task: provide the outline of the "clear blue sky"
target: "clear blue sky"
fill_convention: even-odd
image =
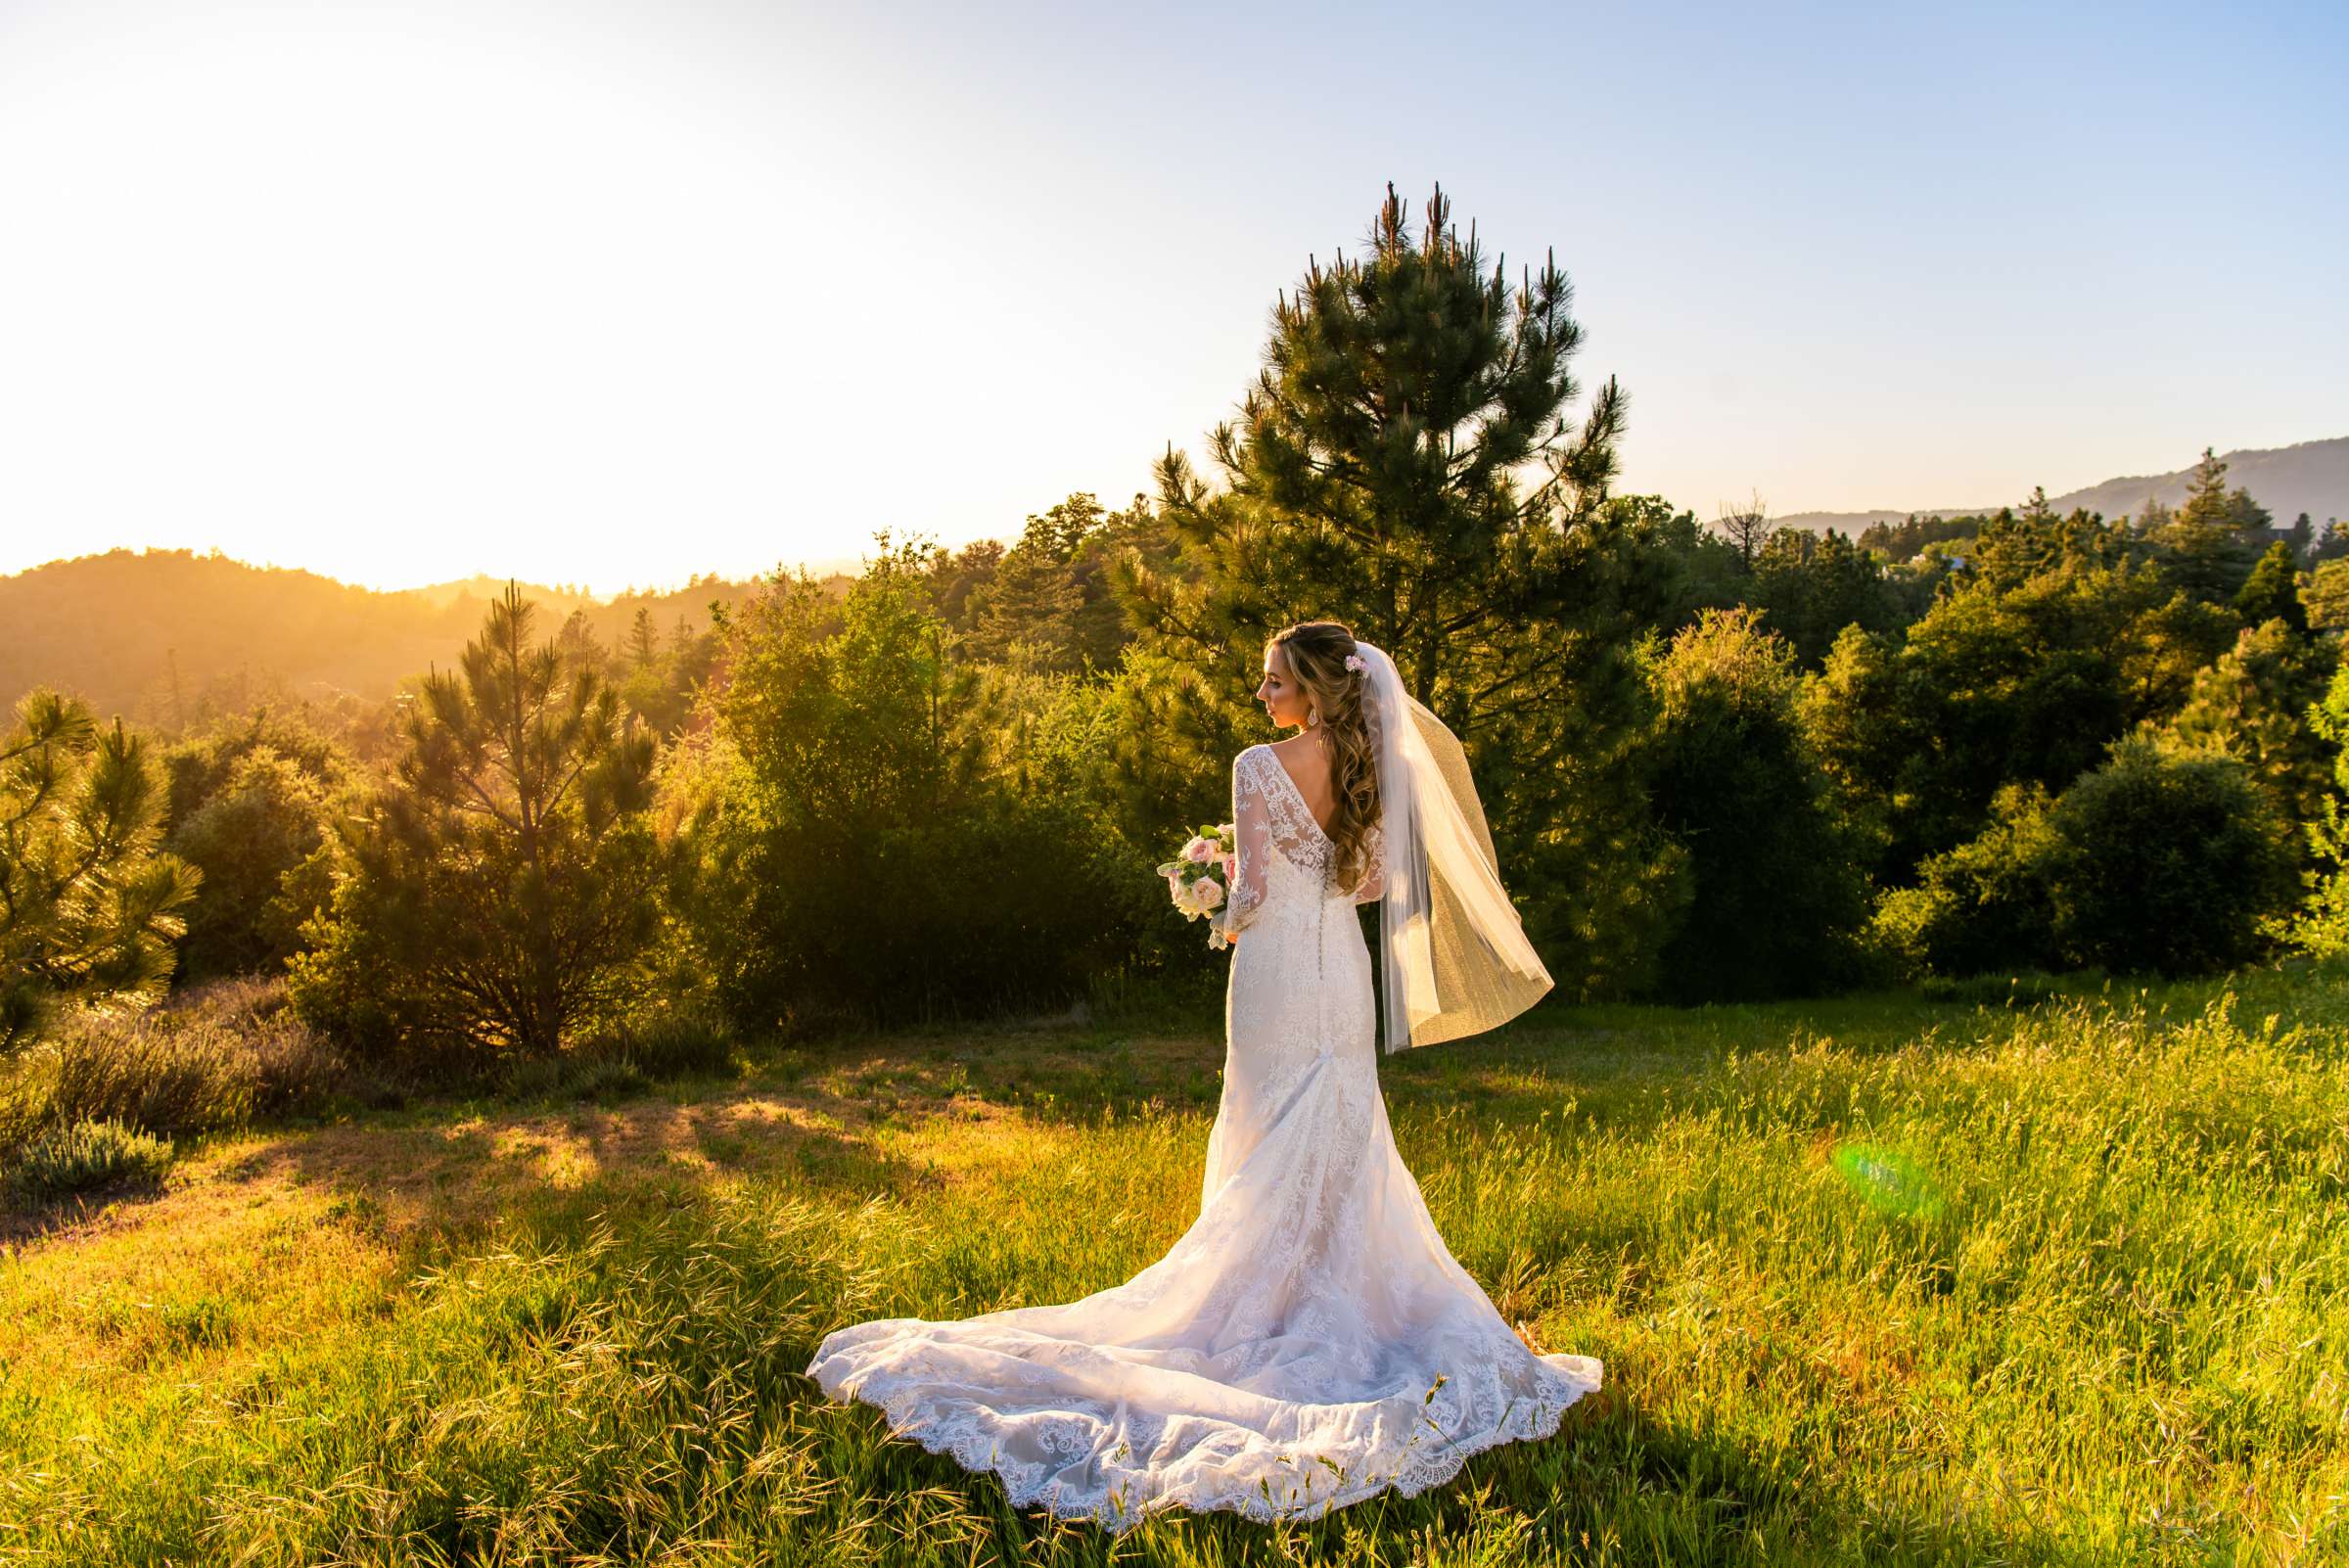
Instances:
[[[114,545],[192,545],[391,586],[484,571],[612,588],[856,554],[882,525],[953,542],[997,535],[1076,488],[1122,502],[1170,440],[1196,453],[1255,374],[1269,304],[1313,254],[1357,248],[1389,178],[1417,206],[1436,179],[1512,270],[1550,247],[1576,283],[1586,388],[1617,374],[1632,395],[1625,483],[1706,514],[1758,488],[1773,511],[1986,504],[2189,463],[2201,447],[2270,446],[2349,434],[2348,7],[2334,6],[981,7],[466,0],[0,0],[0,572]]]

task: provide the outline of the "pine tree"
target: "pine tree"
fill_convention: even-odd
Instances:
[[[1067,561],[1054,555],[1050,536],[1033,534],[1005,554],[987,590],[973,646],[985,658],[1030,669],[1062,670],[1074,665],[1074,621],[1082,599]]]
[[[1160,514],[1181,542],[1177,560],[1155,570],[1129,553],[1118,566],[1119,592],[1138,629],[1126,695],[1128,772],[1161,780],[1155,809],[1169,821],[1219,808],[1230,752],[1260,722],[1248,703],[1266,635],[1294,621],[1333,617],[1391,654],[1410,690],[1443,716],[1468,746],[1502,856],[1565,993],[1629,984],[1663,903],[1659,867],[1628,751],[1648,704],[1630,645],[1664,591],[1659,568],[1639,550],[1635,510],[1608,504],[1627,400],[1612,379],[1596,392],[1578,432],[1564,410],[1580,391],[1569,364],[1583,342],[1568,279],[1551,254],[1511,288],[1504,264],[1455,229],[1439,186],[1415,237],[1391,184],[1361,256],[1311,261],[1295,292],[1278,295],[1263,369],[1234,421],[1216,426],[1209,442],[1224,485],[1214,490],[1172,446],[1158,466]]]
[[[658,657],[660,645],[660,634],[648,605],[640,605],[634,615],[629,637],[629,647],[632,666],[637,669],[645,669],[654,665]]]
[[[103,732],[84,704],[42,687],[18,702],[14,728],[0,736],[0,1050],[16,1046],[39,1032],[58,1005],[75,1001],[151,1000],[161,994],[174,969],[173,942],[186,930],[182,910],[195,899],[202,877],[192,865],[160,851],[166,792],[144,737],[126,732],[119,719]]]
[[[489,1048],[550,1054],[579,1021],[616,1008],[628,994],[631,970],[655,932],[658,852],[646,821],[655,743],[599,674],[557,642],[530,643],[534,608],[511,581],[454,670],[427,674],[403,715],[405,747],[389,785],[349,836],[350,866],[326,913],[308,931],[317,946],[293,962],[293,998],[309,1018],[352,1034],[452,1038]]]
[[[2207,446],[2189,484],[2188,498],[2163,530],[2162,542],[2169,548],[2173,570],[2190,594],[2206,603],[2227,604],[2249,576],[2265,538],[2270,516],[2241,488],[2230,491],[2225,483],[2228,465]]]
[[[2257,626],[2272,619],[2281,619],[2296,632],[2307,628],[2307,616],[2299,595],[2292,547],[2280,538],[2272,543],[2243,583],[2232,606],[2249,626]]]

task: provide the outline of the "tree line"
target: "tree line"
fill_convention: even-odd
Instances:
[[[1439,189],[1416,226],[1391,187],[1358,254],[1315,262],[1273,308],[1262,372],[1208,440],[1208,471],[1170,446],[1147,492],[1115,510],[1076,493],[1030,517],[1018,538],[951,549],[886,531],[854,579],[777,573],[693,625],[639,613],[615,644],[576,613],[552,625],[511,586],[456,661],[339,730],[299,705],[275,704],[161,744],[49,690],[28,696],[0,751],[0,1032],[20,1043],[69,1004],[154,994],[174,976],[283,970],[303,1016],[362,1049],[414,1060],[556,1053],[579,1035],[692,1010],[760,1035],[1209,987],[1218,961],[1167,909],[1151,868],[1181,826],[1222,814],[1230,755],[1266,734],[1250,694],[1264,636],[1288,621],[1331,616],[1381,646],[1468,747],[1512,894],[1565,998],[1746,999],[2017,969],[2186,972],[2341,946],[2349,694],[2338,653],[2349,605],[2349,546],[2275,526],[2207,450],[2185,504],[2135,518],[2053,512],[2043,492],[1997,514],[1840,534],[1773,528],[1759,503],[1718,523],[1614,485],[1631,395],[1612,379],[1584,388],[1570,284],[1551,256],[1516,272],[1457,229]]]

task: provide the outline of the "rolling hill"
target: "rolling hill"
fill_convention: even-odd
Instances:
[[[2349,437],[2304,442],[2277,449],[2243,449],[2220,454],[2228,465],[2228,484],[2245,488],[2271,512],[2278,528],[2288,527],[2300,512],[2308,512],[2320,535],[2328,518],[2349,518]],[[2170,473],[2116,478],[2050,498],[2059,514],[2083,507],[2111,519],[2141,512],[2149,496],[2175,508],[2184,501],[2193,465]],[[1944,517],[1995,513],[1999,504],[2020,505],[2022,496],[1990,505],[1856,512],[1810,512],[1785,514],[1774,519],[1779,525],[1855,535],[1875,522],[1898,523],[1910,516]]]
[[[104,714],[172,727],[208,706],[235,710],[269,692],[329,703],[345,692],[372,702],[390,695],[404,676],[452,660],[480,625],[488,601],[503,585],[487,578],[384,593],[296,569],[255,567],[213,552],[118,550],[46,564],[0,579],[0,705],[10,705],[38,683],[79,694]],[[540,608],[539,632],[550,637],[575,607],[584,607],[596,632],[607,644],[620,644],[640,606],[649,607],[665,634],[681,616],[696,626],[708,625],[710,601],[733,602],[748,594],[751,585],[710,576],[681,589],[597,600],[536,584],[522,585]]]

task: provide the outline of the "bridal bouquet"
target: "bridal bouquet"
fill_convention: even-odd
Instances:
[[[1236,856],[1236,843],[1232,823],[1201,828],[1187,841],[1175,858],[1157,866],[1156,873],[1167,880],[1174,907],[1188,919],[1209,918],[1224,905]],[[1210,927],[1209,946],[1219,949],[1231,945],[1221,928]]]

